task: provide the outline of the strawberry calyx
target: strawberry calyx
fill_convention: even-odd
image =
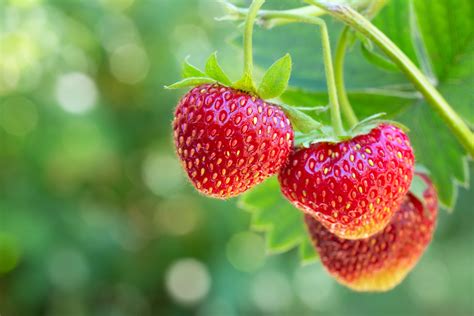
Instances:
[[[307,148],[313,144],[322,142],[337,143],[351,139],[361,135],[369,134],[372,130],[381,124],[389,124],[397,127],[406,132],[409,130],[405,125],[395,121],[381,118],[387,114],[385,113],[377,113],[362,120],[341,135],[342,134],[337,134],[331,126],[324,126],[319,129],[317,129],[307,132],[295,132],[295,146]]]
[[[188,58],[183,62],[182,75],[183,79],[164,88],[175,89],[199,86],[206,84],[216,84],[228,87],[245,92],[263,100],[274,99],[272,102],[281,108],[290,120],[292,124],[296,129],[306,133],[319,130],[323,125],[296,107],[290,106],[276,100],[287,88],[291,70],[291,58],[289,54],[276,61],[265,73],[255,92],[242,87],[242,78],[234,83],[221,67],[217,58],[217,52],[214,52],[207,60],[204,71],[189,63]]]
[[[246,88],[243,82],[248,79],[241,79],[237,81],[232,81],[220,65],[217,58],[217,52],[213,52],[209,57],[206,63],[204,71],[189,63],[188,57],[184,60],[182,71],[182,75],[183,79],[170,85],[164,87],[168,89],[177,89],[198,86],[203,84],[214,83],[240,90],[264,100],[277,98],[284,93],[287,88],[290,77],[292,64],[291,57],[288,53],[278,60],[266,70],[258,87],[254,89]]]

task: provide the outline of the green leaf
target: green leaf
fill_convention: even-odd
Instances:
[[[369,48],[365,45],[362,42],[360,46],[363,54],[366,59],[374,65],[379,67],[385,70],[394,72],[398,72],[400,71],[398,67],[392,62],[388,59],[374,50],[374,48]]]
[[[428,187],[427,183],[419,176],[415,174],[412,181],[410,188],[410,192],[420,201],[424,203],[425,198],[424,197],[424,193],[425,191]]]
[[[266,68],[275,60],[288,52],[292,58],[292,74],[290,80],[290,86],[319,91],[325,91],[326,87],[322,51],[319,28],[313,25],[299,24],[291,24],[277,27],[269,30],[258,28],[254,30],[254,60],[257,65]],[[350,51],[345,64],[346,78],[346,85],[349,90],[370,87],[380,87],[394,84],[407,83],[401,73],[388,73],[384,70],[374,67],[363,57],[359,49]],[[333,19],[327,19],[328,27],[331,39],[337,39],[342,25]],[[285,7],[286,1],[282,0],[279,4],[280,9]],[[234,41],[239,46],[241,38],[237,37]]]
[[[183,78],[198,77],[206,77],[206,74],[188,62],[188,58],[186,58],[183,64],[183,68],[182,75]]]
[[[208,83],[212,83],[216,82],[214,79],[205,77],[189,77],[168,86],[165,86],[166,89],[175,89],[188,87],[193,86],[195,86]]]
[[[316,255],[311,258],[310,251],[306,249],[309,238],[304,222],[302,212],[293,207],[282,195],[280,191],[279,183],[276,177],[272,177],[241,196],[239,202],[240,206],[251,213],[251,228],[255,230],[266,232],[266,239],[267,251],[270,253],[279,253],[284,252],[296,247],[300,247],[300,252],[305,254],[306,259],[314,259]]]
[[[382,28],[387,37],[394,41],[401,50],[413,61],[417,64],[417,54],[412,39],[412,31],[410,23],[410,11],[409,2],[412,0],[397,0],[395,1],[390,1],[372,22],[377,26]]]
[[[281,95],[287,88],[291,73],[291,67],[292,63],[290,54],[286,54],[285,56],[278,60],[266,71],[258,88],[257,92],[260,97],[264,99],[268,99],[275,98]]]
[[[217,52],[213,52],[215,53],[211,54],[207,61],[205,68],[206,74],[210,77],[223,84],[227,86],[231,86],[232,82],[231,81],[222,69],[219,64],[217,58]]]
[[[315,262],[318,260],[319,256],[315,248],[310,239],[311,238],[306,238],[301,244],[299,248],[299,256],[302,263],[303,264],[307,264]]]
[[[307,114],[291,106],[288,106],[284,104],[279,104],[280,107],[285,113],[291,121],[293,127],[302,132],[307,133],[312,132],[321,128],[322,124]]]

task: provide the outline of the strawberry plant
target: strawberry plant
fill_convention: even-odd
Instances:
[[[260,9],[265,0],[254,0],[248,10],[224,1],[228,14],[220,20],[245,21],[243,34],[244,74],[238,81],[232,81],[218,65],[216,54],[211,55],[203,72],[185,61],[182,80],[168,88],[194,87],[178,103],[173,124],[176,151],[193,185],[201,192],[211,197],[226,198],[240,195],[240,206],[251,213],[251,228],[266,232],[268,253],[279,253],[298,247],[303,262],[313,261],[320,255],[324,266],[343,284],[357,290],[372,291],[387,290],[398,284],[416,263],[431,239],[439,203],[449,211],[455,205],[457,185],[467,184],[466,158],[474,155],[472,96],[460,92],[473,83],[472,60],[472,1],[458,0],[459,19],[447,19],[451,8],[449,1],[405,0],[401,1],[367,0],[341,1],[307,0],[308,5],[296,8],[293,1],[279,1],[279,10]],[[286,54],[265,72],[258,87],[253,78],[254,57],[258,65],[267,64],[277,54]],[[437,10],[439,23],[432,23],[428,10]],[[335,55],[331,50],[330,36],[338,35]],[[423,170],[423,175],[413,176],[415,169]],[[263,27],[255,35],[254,23]],[[319,47],[315,38],[319,31],[321,42]],[[322,64],[325,71],[316,71]]]

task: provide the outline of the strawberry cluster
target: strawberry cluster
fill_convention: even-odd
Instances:
[[[341,283],[355,290],[366,291],[382,291],[390,289],[400,282],[416,263],[431,240],[437,215],[437,198],[435,189],[426,175],[418,175],[426,185],[420,195],[411,194],[410,188],[414,174],[414,154],[408,138],[402,129],[389,123],[378,123],[366,132],[341,141],[316,141],[306,146],[295,146],[292,123],[280,106],[267,102],[253,94],[217,83],[205,83],[192,88],[180,101],[176,109],[173,123],[174,139],[177,153],[191,182],[198,191],[207,196],[224,199],[239,195],[271,176],[278,175],[282,193],[296,208],[304,212],[308,231],[326,269]]]

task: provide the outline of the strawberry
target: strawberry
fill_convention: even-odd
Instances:
[[[351,139],[337,143],[321,142],[297,150],[290,155],[289,162],[279,175],[279,179],[284,196],[299,209],[318,220],[331,232],[344,239],[356,239],[369,237],[381,230],[387,225],[394,213],[399,207],[410,186],[414,168],[414,157],[412,148],[406,135],[400,128],[383,123],[372,129],[368,134],[357,136]]]
[[[427,176],[419,175],[428,184],[423,193],[423,202],[409,192],[405,197],[400,207],[384,230],[369,238],[358,240],[348,240],[342,239],[329,232],[324,226],[309,215],[305,215],[305,221],[312,240],[319,253],[323,264],[330,274],[343,284],[352,289],[359,291],[385,291],[391,289],[401,282],[408,273],[416,264],[432,238],[435,226],[437,215],[438,204],[436,191]]]
[[[218,84],[204,84],[194,88],[183,97],[177,106],[173,123],[174,135],[174,140],[179,158],[192,183],[202,194],[223,199],[235,196],[261,182],[268,177],[277,173],[287,160],[291,149],[294,136],[289,120],[279,107],[244,92]]]

